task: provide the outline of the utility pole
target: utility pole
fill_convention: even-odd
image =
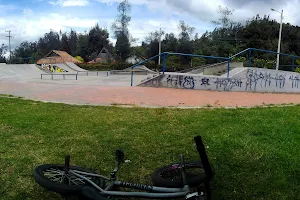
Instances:
[[[162,31],[160,27],[159,38],[159,54],[161,54],[161,39]],[[161,56],[159,56],[158,66],[159,65],[161,64]]]
[[[5,37],[8,37],[9,39],[9,62],[11,65],[11,38],[12,38],[11,34],[11,30],[6,31],[4,32],[8,32],[9,35]]]
[[[280,25],[279,34],[278,46],[277,55],[276,70],[280,69],[279,68],[280,53],[281,39],[282,31],[283,15],[283,9],[281,12],[277,10],[273,9],[270,10],[280,13],[281,15]]]
[[[277,61],[276,70],[280,69],[279,68],[279,61],[280,53],[279,55],[280,51],[281,41],[282,30],[283,16],[283,11],[282,9],[281,15],[280,28],[279,33],[279,37],[278,48]]]

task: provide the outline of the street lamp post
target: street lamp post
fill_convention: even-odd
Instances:
[[[281,14],[280,26],[279,35],[278,46],[277,55],[276,70],[280,69],[279,68],[280,51],[281,41],[282,30],[283,16],[283,9],[280,13],[279,11],[272,8],[271,10],[277,12]]]
[[[159,38],[159,53],[160,55],[161,53],[161,41],[162,31],[160,27]],[[161,56],[159,55],[159,58],[158,65],[162,64],[161,63]]]

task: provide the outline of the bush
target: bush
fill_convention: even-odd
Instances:
[[[80,67],[87,70],[94,71],[102,71],[119,70],[123,70],[125,69],[133,66],[133,64],[130,64],[122,62],[118,62],[114,63],[93,63],[89,64],[89,63],[76,64]],[[170,63],[166,62],[167,69],[165,70],[169,72],[174,72],[183,70],[191,67],[190,65],[186,65],[174,62]],[[162,65],[158,65],[153,61],[149,61],[143,64],[143,65],[150,69],[150,70],[157,71],[162,71]]]
[[[132,64],[124,63],[90,63],[81,63],[83,64],[78,64],[78,66],[84,69],[92,71],[101,71],[118,70],[123,70],[132,66]]]
[[[76,56],[75,58],[80,61],[83,62],[84,62],[84,59],[80,56]]]
[[[263,68],[274,69],[274,67],[276,63],[274,60],[257,59],[256,59],[254,59],[252,64],[254,67]]]
[[[298,66],[295,70],[295,72],[300,73],[300,68]]]

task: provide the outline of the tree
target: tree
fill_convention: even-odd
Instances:
[[[216,21],[212,21],[213,23],[217,25],[221,25],[222,28],[226,28],[233,24],[235,24],[231,21],[230,16],[233,14],[234,10],[235,9],[231,10],[230,9],[226,7],[224,9],[223,7],[219,5],[218,12],[220,14],[220,18]]]
[[[98,54],[104,46],[105,47],[107,48],[109,44],[109,34],[107,31],[107,30],[100,28],[98,24],[96,24],[90,31],[88,35],[88,49],[89,55],[93,54],[93,53],[98,55]]]
[[[36,53],[38,49],[37,44],[36,42],[32,42],[24,41],[26,42],[22,42],[18,47],[17,46],[13,53],[12,60],[13,62],[20,63],[33,63],[38,59]]]
[[[188,25],[183,21],[180,21],[178,27],[179,31],[180,31],[179,35],[178,44],[178,52],[183,53],[189,54],[193,53],[192,36],[194,32],[195,28]],[[184,63],[186,64],[191,61],[189,57],[182,57],[183,64]]]
[[[171,52],[177,52],[178,46],[178,39],[176,38],[174,33],[167,33],[165,36],[164,41],[163,39],[162,44],[164,51]]]
[[[75,30],[71,29],[71,32],[70,32],[68,40],[69,44],[69,53],[73,56],[77,55],[76,54],[76,47],[78,38],[77,33]]]
[[[119,14],[117,17],[116,21],[113,23],[112,28],[114,32],[115,38],[117,39],[116,46],[116,50],[122,59],[125,59],[130,53],[130,37],[128,27],[129,23],[131,19],[130,15],[129,15],[131,10],[131,6],[128,2],[128,0],[123,0],[118,6],[118,10]]]
[[[76,46],[77,51],[77,55],[81,56],[84,60],[89,60],[89,36],[85,34],[79,34],[78,39]]]
[[[6,61],[5,54],[7,50],[7,45],[6,47],[3,43],[0,48],[0,63],[5,63]]]
[[[159,40],[162,34],[163,36],[164,34],[163,30],[162,32],[155,30],[157,31],[151,32],[150,32],[148,36],[145,39],[145,41],[147,45],[147,51],[148,57],[152,57],[159,54]],[[158,62],[158,58],[156,58],[155,61]]]
[[[40,52],[45,55],[46,54],[50,52],[52,50],[56,50],[61,49],[61,45],[60,40],[59,33],[56,32],[52,30],[50,32],[45,34],[44,37],[40,38],[38,42],[38,47]]]
[[[191,41],[189,40],[193,39],[191,37],[193,33],[195,30],[195,28],[188,25],[183,21],[180,21],[178,27],[178,28],[180,32],[179,36],[179,40]]]
[[[63,33],[61,37],[61,50],[68,52],[70,52],[69,39],[66,33]]]

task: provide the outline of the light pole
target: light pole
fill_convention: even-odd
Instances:
[[[160,27],[159,38],[159,54],[161,54],[161,41],[162,31]],[[159,65],[161,64],[161,56],[159,56],[158,66]]]
[[[277,12],[281,14],[280,26],[279,35],[278,46],[277,55],[276,70],[280,69],[279,68],[280,51],[281,40],[282,30],[283,14],[283,9],[281,12],[272,8],[271,10]]]

